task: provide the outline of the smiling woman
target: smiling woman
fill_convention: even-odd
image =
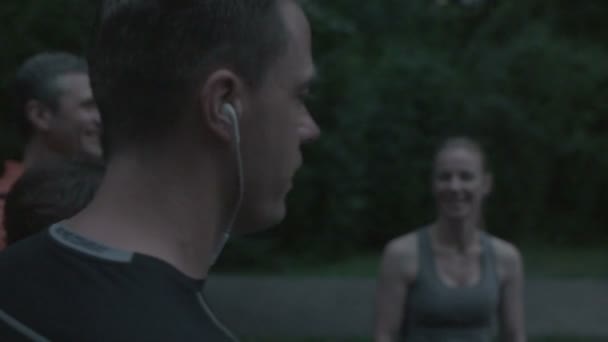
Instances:
[[[432,224],[390,241],[385,249],[382,261],[376,302],[375,342],[385,342],[403,340],[410,342],[425,341],[470,341],[483,342],[492,340],[494,316],[498,316],[503,341],[525,341],[522,295],[523,278],[521,257],[514,246],[483,231],[482,209],[484,200],[491,190],[492,176],[487,170],[483,151],[476,142],[468,138],[459,137],[449,139],[440,147],[435,156],[432,178],[432,186],[437,208],[437,220]]]

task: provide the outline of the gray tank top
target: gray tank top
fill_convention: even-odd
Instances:
[[[494,333],[493,324],[499,301],[499,283],[496,269],[496,260],[493,247],[489,237],[486,233],[482,232],[481,239],[482,248],[481,255],[481,270],[480,279],[476,285],[461,287],[449,287],[442,282],[437,272],[428,227],[418,230],[418,269],[416,279],[408,290],[405,308],[405,319],[403,323],[401,335],[402,341],[415,342],[491,342]]]

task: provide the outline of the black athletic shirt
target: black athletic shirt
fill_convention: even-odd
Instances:
[[[190,278],[163,261],[147,256],[111,248],[87,239],[59,225],[54,225],[48,230],[19,242],[0,253],[0,341],[59,341],[63,342],[114,341],[177,341],[181,342],[236,341],[233,335],[219,323],[207,306],[201,293],[203,281]]]

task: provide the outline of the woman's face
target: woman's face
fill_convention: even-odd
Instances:
[[[433,191],[436,201],[439,215],[444,218],[452,220],[476,219],[480,213],[483,200],[490,190],[491,184],[490,176],[485,172],[482,158],[478,152],[464,147],[447,147],[439,152],[435,161],[433,179]]]

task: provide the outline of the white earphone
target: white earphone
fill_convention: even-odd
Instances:
[[[234,137],[237,144],[237,146],[240,142],[239,121],[238,115],[233,105],[229,103],[224,103],[222,106],[222,111],[225,116],[226,114],[226,116],[231,123],[233,128]]]
[[[244,180],[240,144],[239,116],[236,111],[233,105],[229,103],[224,103],[222,106],[222,112],[231,123],[233,130],[233,136],[235,140],[234,149],[237,167],[238,187],[238,196],[231,216],[225,229],[222,233],[221,240],[217,242],[211,262],[211,266],[215,263],[229,238],[235,221],[242,203],[244,192]]]

